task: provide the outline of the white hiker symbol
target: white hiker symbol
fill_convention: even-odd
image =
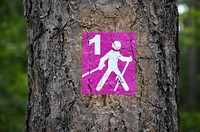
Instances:
[[[111,50],[105,55],[100,59],[100,62],[98,68],[94,69],[94,71],[98,70],[102,70],[105,65],[105,61],[108,60],[108,68],[99,82],[96,88],[97,91],[100,91],[104,85],[106,81],[111,73],[112,72],[114,72],[116,75],[117,80],[118,78],[118,83],[116,85],[114,89],[114,91],[116,91],[119,84],[123,84],[122,85],[125,90],[125,91],[129,91],[129,88],[123,76],[128,66],[129,62],[133,61],[132,60],[132,57],[125,57],[121,55],[119,51],[121,47],[121,43],[119,41],[115,41],[112,43],[112,47],[113,49]],[[127,62],[122,72],[122,74],[119,70],[118,65],[118,60],[125,61]]]
[[[136,33],[132,32],[84,32],[82,36],[82,64],[82,94],[114,94],[135,95],[136,93],[136,60],[135,62],[136,56]]]

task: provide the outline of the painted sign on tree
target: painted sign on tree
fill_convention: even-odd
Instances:
[[[86,33],[86,31],[83,35],[82,61],[82,94],[132,94],[132,95],[136,94],[136,60],[135,62],[136,56],[136,34],[129,32],[92,32]]]

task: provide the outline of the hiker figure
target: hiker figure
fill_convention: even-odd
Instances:
[[[132,57],[131,56],[129,57],[125,57],[121,55],[119,51],[121,47],[121,43],[119,41],[115,41],[112,43],[112,47],[113,49],[111,50],[105,55],[100,59],[100,62],[98,68],[100,70],[102,70],[105,65],[105,61],[108,60],[108,68],[99,82],[96,88],[97,91],[100,91],[108,78],[111,72],[114,72],[115,73],[118,80],[118,83],[122,85],[126,92],[127,90],[128,92],[129,88],[124,78],[123,77],[122,73],[119,71],[118,64],[118,60],[124,61],[126,62],[130,62],[132,61]]]

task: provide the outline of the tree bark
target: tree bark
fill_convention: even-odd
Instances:
[[[28,25],[28,79],[29,91],[27,104],[26,125],[25,131],[30,132],[34,131],[39,132],[43,131],[52,132],[57,131],[61,132],[68,131],[74,132],[85,131],[99,132],[110,131],[126,132],[145,131],[158,131],[162,132],[173,131],[179,131],[179,111],[178,90],[179,58],[178,35],[178,16],[176,4],[176,0],[167,0],[163,1],[157,0],[97,0],[56,0],[52,1],[36,0],[25,0],[25,15]],[[81,40],[82,32],[89,32],[91,31],[107,31],[111,32],[118,31],[136,32],[137,38],[137,96],[119,95],[81,95]]]

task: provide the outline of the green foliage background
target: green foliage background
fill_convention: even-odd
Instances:
[[[23,16],[23,0],[0,0],[0,132],[17,132],[21,131],[24,127],[25,121],[25,112],[27,92],[27,59],[26,24],[25,20]],[[187,60],[188,54],[188,50],[191,45],[195,45],[198,51],[198,56],[200,55],[200,15],[200,10],[193,8],[189,8],[188,12],[183,13],[180,17],[180,23],[181,27],[185,27],[180,31],[180,45],[181,55],[180,62],[181,66],[180,73],[180,87],[181,121],[181,132],[200,132],[200,107],[199,103],[200,97],[200,84],[197,83],[197,97],[195,101],[196,105],[191,108],[187,101],[187,74],[188,64]],[[199,83],[200,81],[200,69],[198,69],[196,78]],[[197,67],[200,67],[200,57],[197,57],[198,59]],[[190,26],[187,25],[188,20],[190,20]],[[184,4],[184,0],[180,1]]]
[[[180,111],[181,120],[180,124],[181,128],[181,132],[200,132],[200,104],[199,106],[200,100],[200,67],[200,37],[200,32],[199,34],[200,28],[200,8],[188,7],[188,11],[187,11],[180,15],[180,19],[179,24],[181,28],[180,30],[179,41],[181,54],[180,57],[180,79],[179,83],[180,101],[180,107],[181,113]],[[189,52],[190,48],[195,48],[196,50],[196,59],[195,61],[196,73],[193,79],[195,79],[197,83],[196,82],[195,89],[195,99],[194,99],[192,104],[188,101],[190,97],[188,95],[188,90],[190,90],[190,88],[188,85],[188,78],[189,78],[188,74],[189,70],[188,65],[193,65],[189,63],[188,64],[190,58],[189,57]],[[200,7],[198,4],[195,6]]]
[[[1,0],[0,3],[0,132],[17,132],[21,131],[24,126],[25,118],[25,110],[27,91],[27,70],[26,37],[26,26],[25,21],[23,15],[23,7],[22,0],[10,0],[12,1],[5,0]]]

